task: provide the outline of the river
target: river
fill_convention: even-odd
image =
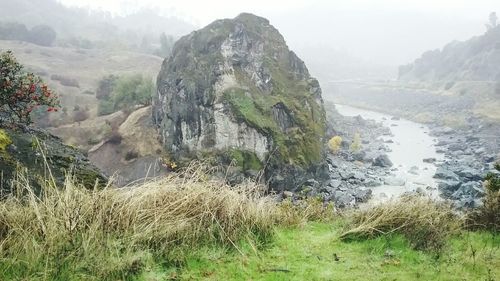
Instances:
[[[335,104],[336,108],[339,113],[345,116],[360,116],[365,119],[371,119],[380,122],[391,130],[392,136],[385,136],[381,137],[384,141],[393,140],[386,143],[390,150],[387,154],[394,165],[392,168],[392,175],[388,177],[386,184],[381,186],[372,188],[373,196],[372,200],[376,202],[384,201],[391,198],[399,196],[406,192],[413,192],[418,190],[427,194],[433,198],[438,198],[437,183],[433,177],[437,167],[432,163],[427,163],[422,160],[429,158],[434,158],[438,161],[443,160],[444,156],[436,152],[436,146],[437,140],[433,137],[429,135],[429,128],[425,125],[407,120],[394,118],[390,115],[340,104]]]

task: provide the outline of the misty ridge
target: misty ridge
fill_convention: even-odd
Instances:
[[[109,12],[80,8],[69,8],[55,1],[48,0],[38,1],[6,1],[0,3],[0,15],[2,19],[1,35],[3,39],[20,40],[51,46],[55,44],[59,46],[87,49],[96,48],[124,48],[140,52],[161,54],[161,39],[170,48],[176,38],[193,30],[194,26],[180,19],[173,17],[162,17],[151,9],[145,8],[127,16],[112,16]],[[41,33],[46,37],[46,42],[40,42],[34,37]],[[31,30],[35,28],[45,27],[45,30]],[[165,38],[159,38],[163,34]],[[33,9],[34,5],[38,9]]]
[[[288,4],[216,1],[193,6],[180,2],[134,1],[0,0],[0,280],[481,280],[496,281],[500,273],[500,23],[493,3],[478,1],[476,8],[454,3],[411,2],[389,6],[385,1],[365,3],[291,0]]]

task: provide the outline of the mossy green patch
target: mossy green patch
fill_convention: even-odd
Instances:
[[[224,96],[225,100],[229,103],[233,110],[235,114],[237,119],[244,122],[262,132],[267,134],[271,133],[276,134],[279,129],[275,122],[271,119],[269,109],[267,112],[265,107],[261,105],[256,103],[256,102],[249,93],[242,89],[236,88],[232,88],[224,92]]]
[[[12,144],[12,141],[9,136],[4,129],[0,129],[0,151],[5,151],[8,145]]]
[[[224,91],[224,100],[229,103],[237,119],[255,128],[264,134],[272,136],[275,145],[282,159],[287,159],[290,163],[297,164],[301,166],[308,166],[313,163],[317,162],[321,159],[322,143],[325,127],[322,109],[311,97],[302,104],[297,100],[290,98],[283,94],[266,96],[261,93],[250,92],[240,88],[232,88]],[[285,132],[281,131],[280,128],[272,116],[272,107],[279,103],[284,104],[291,113],[295,122],[294,127]],[[304,107],[304,104],[310,105],[310,108]]]
[[[262,163],[254,152],[235,149],[233,149],[229,151],[229,157],[236,162],[236,165],[243,168],[243,170],[253,170],[258,171],[262,169],[263,168],[263,164]]]

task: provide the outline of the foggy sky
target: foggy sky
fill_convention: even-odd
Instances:
[[[388,65],[398,65],[410,62],[421,55],[425,50],[440,48],[445,44],[454,40],[465,40],[473,36],[484,33],[486,21],[491,10],[500,13],[500,0],[478,0],[474,1],[454,0],[426,0],[412,1],[388,0],[362,1],[295,0],[276,1],[266,0],[248,0],[244,1],[228,0],[125,0],[58,0],[64,4],[105,10],[117,14],[127,14],[143,7],[153,7],[165,15],[174,15],[201,27],[219,18],[232,18],[242,12],[251,12],[269,19],[273,25],[279,29],[287,41],[288,45],[299,53],[305,52],[312,47],[339,51],[375,64]]]

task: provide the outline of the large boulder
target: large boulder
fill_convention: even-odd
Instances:
[[[20,125],[15,128],[6,127],[0,124],[0,173],[2,176],[0,180],[1,191],[8,193],[13,179],[20,175],[25,176],[34,189],[41,186],[42,182],[54,180],[56,184],[62,186],[67,175],[72,175],[78,183],[82,184],[86,187],[93,188],[96,183],[106,184],[107,180],[106,176],[97,168],[91,164],[85,155],[75,148],[64,144],[61,139],[43,130],[27,127]]]
[[[162,141],[172,160],[179,161],[214,155],[219,159],[234,160],[241,168],[256,170],[265,168],[266,177],[272,188],[292,190],[298,188],[311,178],[323,180],[329,176],[324,159],[323,146],[326,125],[321,89],[317,80],[311,77],[304,63],[287,46],[283,37],[266,19],[250,14],[242,14],[233,19],[218,20],[204,28],[181,38],[176,43],[170,56],[164,62],[157,80],[158,90],[153,102],[153,118],[159,130]]]

